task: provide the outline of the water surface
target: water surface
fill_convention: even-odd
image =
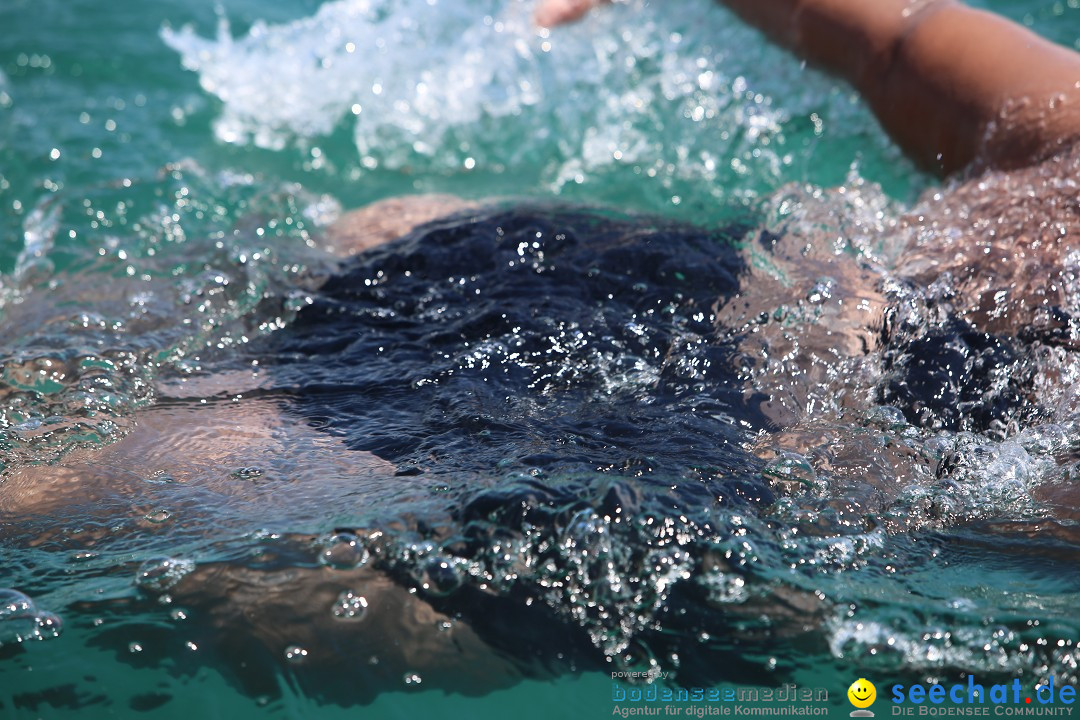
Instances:
[[[620,8],[546,37],[532,31],[524,2],[372,2],[115,5],[14,1],[0,15],[0,311],[2,358],[0,529],[5,557],[0,583],[32,596],[49,637],[55,612],[64,633],[41,643],[0,639],[0,712],[9,716],[247,714],[291,716],[368,713],[377,718],[421,713],[609,716],[612,668],[664,667],[686,684],[807,685],[841,693],[856,675],[923,681],[962,673],[1076,682],[1076,541],[1070,489],[1076,475],[1075,362],[1047,337],[1014,344],[926,314],[940,288],[874,295],[862,272],[887,285],[908,233],[903,208],[933,183],[900,156],[850,89],[804,68],[710,3]],[[341,266],[323,249],[325,229],[346,207],[413,191],[522,198],[462,216]],[[866,292],[865,300],[906,308],[892,342],[859,364],[825,352],[863,337],[839,301]],[[921,415],[911,357],[936,353],[946,369],[957,346],[970,384]],[[1075,7],[1035,1],[989,4],[1067,45],[1080,35]],[[411,658],[372,641],[375,626],[400,617],[423,653]],[[1037,399],[1020,401],[987,366],[1007,367]],[[248,622],[232,615],[226,594],[259,610]],[[459,642],[469,662],[437,660],[447,642]],[[390,611],[412,597],[422,622]],[[809,261],[792,250],[800,237],[815,239]],[[759,283],[754,308],[740,304],[749,280]],[[317,597],[308,608],[274,598]]]

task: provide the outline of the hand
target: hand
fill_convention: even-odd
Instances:
[[[541,27],[551,27],[578,20],[590,11],[594,7],[611,1],[609,0],[539,0],[533,16],[535,23]]]

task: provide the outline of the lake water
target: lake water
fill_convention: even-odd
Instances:
[[[374,0],[158,3],[7,0],[0,9],[0,525],[0,586],[24,592],[36,605],[0,613],[0,717],[610,717],[613,671],[659,669],[699,688],[826,687],[832,712],[847,713],[846,686],[862,675],[885,685],[962,679],[1076,682],[1078,626],[1075,515],[1048,521],[1047,496],[1076,482],[1080,421],[1063,411],[971,416],[931,402],[937,425],[905,418],[902,389],[854,410],[843,400],[792,390],[810,422],[770,439],[788,408],[759,409],[747,386],[766,394],[789,365],[739,366],[740,335],[713,334],[755,261],[784,263],[745,251],[760,229],[842,239],[847,259],[893,259],[889,228],[936,182],[903,159],[850,88],[809,70],[706,0],[618,5],[576,26],[538,34],[517,0]],[[405,193],[448,193],[497,206],[340,266],[323,248],[324,231],[344,210]],[[1037,376],[1020,349],[943,326],[882,359],[895,369],[960,337],[972,352]],[[1080,46],[1077,2],[982,2],[1069,47]],[[839,274],[818,280],[803,304],[767,306],[775,326],[845,331],[826,301],[855,281]],[[1037,390],[1043,406],[1065,407],[1080,382],[1073,358]],[[824,375],[852,373],[852,389],[882,385],[870,369],[823,360]]]

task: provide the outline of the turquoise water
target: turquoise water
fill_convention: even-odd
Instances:
[[[850,89],[803,67],[704,0],[688,0],[675,11],[658,5],[617,7],[581,25],[539,37],[527,25],[528,5],[494,0],[253,3],[115,4],[12,0],[0,7],[0,297],[4,362],[1,461],[9,470],[122,438],[157,398],[200,397],[175,391],[175,380],[234,364],[243,347],[287,325],[332,261],[319,249],[321,230],[344,209],[412,191],[557,200],[661,216],[709,227],[759,222],[781,195],[841,185],[859,189],[888,219],[934,182],[903,160]],[[33,523],[34,534],[4,533],[0,586],[20,588],[65,622],[61,637],[0,648],[0,717],[251,715],[293,716],[608,717],[612,683],[600,672],[563,672],[475,698],[399,686],[357,709],[324,702],[282,673],[275,696],[238,692],[153,603],[130,606],[139,565],[161,554],[223,560],[247,547],[258,529],[276,523],[294,533],[323,533],[359,519],[317,497],[287,496],[281,505],[242,504],[182,531],[160,531],[184,500],[166,491],[104,520],[46,515]],[[881,530],[804,545],[762,544],[767,584],[801,556],[836,569],[812,585],[859,606],[805,646],[722,647],[708,662],[781,669],[802,686],[829,687],[833,708],[844,707],[842,691],[855,676],[928,678],[964,667],[1034,678],[1057,672],[1065,679],[1076,635],[1075,545],[1067,539],[1031,561],[1031,547],[1016,536],[999,548],[978,530],[933,528],[927,534],[886,538]],[[1067,46],[1080,44],[1080,11],[1073,2],[984,2]],[[298,472],[306,463],[343,484],[380,471],[353,467],[329,472],[335,451],[315,457],[302,430],[275,437],[271,472]],[[1038,435],[1019,447],[965,436],[958,443],[1019,475],[1039,473]],[[973,491],[948,494],[953,513],[977,517],[980,503],[1024,503],[997,475]],[[144,663],[133,648],[163,638]],[[1057,656],[1028,647],[1062,640]],[[177,468],[195,479],[202,469]],[[206,438],[191,438],[193,455]]]

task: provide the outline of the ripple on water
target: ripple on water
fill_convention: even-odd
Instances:
[[[310,208],[326,200],[297,188],[257,187],[251,178],[213,177],[193,162],[166,168],[159,179],[134,186],[109,186],[88,191],[82,202],[57,203],[52,232],[101,242],[99,246],[64,247],[66,270],[8,288],[1,299],[0,334],[11,339],[0,352],[0,465],[13,466],[55,461],[74,449],[105,445],[124,437],[133,428],[133,414],[156,400],[155,384],[163,374],[196,375],[202,361],[282,327],[302,304],[304,278],[328,260],[312,250]],[[240,217],[261,217],[263,224],[236,231]],[[31,253],[48,257],[53,251],[46,243]],[[127,233],[104,233],[105,227],[128,227]],[[227,232],[231,239],[227,245],[219,240]]]
[[[308,569],[330,588],[316,615],[342,633],[362,632],[378,623],[362,622],[383,607],[350,573],[389,577],[427,604],[522,602],[617,664],[674,666],[689,652],[735,653],[748,640],[781,643],[798,634],[815,633],[836,657],[887,658],[894,668],[1000,667],[1021,671],[1069,658],[1074,619],[1055,603],[1069,593],[1070,572],[1028,606],[1009,605],[1009,592],[979,580],[966,587],[944,587],[964,568],[1004,567],[1015,547],[1028,548],[1024,524],[1046,517],[1040,491],[1064,478],[1078,443],[1072,419],[980,430],[930,421],[882,393],[888,374],[841,361],[820,363],[830,372],[806,382],[866,392],[853,403],[823,390],[785,426],[760,411],[765,395],[747,394],[740,352],[751,335],[807,348],[833,323],[850,276],[789,270],[788,282],[811,282],[816,298],[795,287],[804,304],[781,298],[784,312],[757,312],[734,332],[718,327],[717,299],[740,301],[738,277],[750,271],[729,241],[739,232],[705,232],[593,214],[529,209],[483,213],[439,226],[354,260],[317,293],[288,330],[244,344],[267,374],[261,390],[290,392],[289,413],[317,418],[335,452],[357,462],[366,450],[394,463],[379,478],[392,503],[373,504],[357,482],[337,486],[241,483],[228,470],[253,467],[243,458],[217,469],[215,482],[233,492],[332,495],[335,533],[300,535],[287,514],[273,530],[244,537],[261,552],[227,554],[242,569],[268,574],[265,588],[285,586]],[[153,594],[168,592],[197,567],[191,561],[160,556],[138,568],[136,586]],[[280,662],[324,663],[323,649],[298,633],[271,647]],[[904,318],[904,343],[928,329],[945,331],[932,312]],[[241,415],[225,414],[226,423],[202,426],[186,447],[200,447]],[[182,498],[186,482],[153,485]],[[790,367],[782,357],[768,357],[761,368]],[[231,506],[200,505],[223,520]],[[979,593],[989,599],[968,606],[955,599]],[[261,403],[249,400],[222,405],[251,411]],[[1031,563],[1014,571],[1017,582],[1037,570]],[[760,382],[793,382],[775,372]],[[1065,552],[1075,542],[1058,526]],[[1024,615],[1045,623],[1025,631]]]

